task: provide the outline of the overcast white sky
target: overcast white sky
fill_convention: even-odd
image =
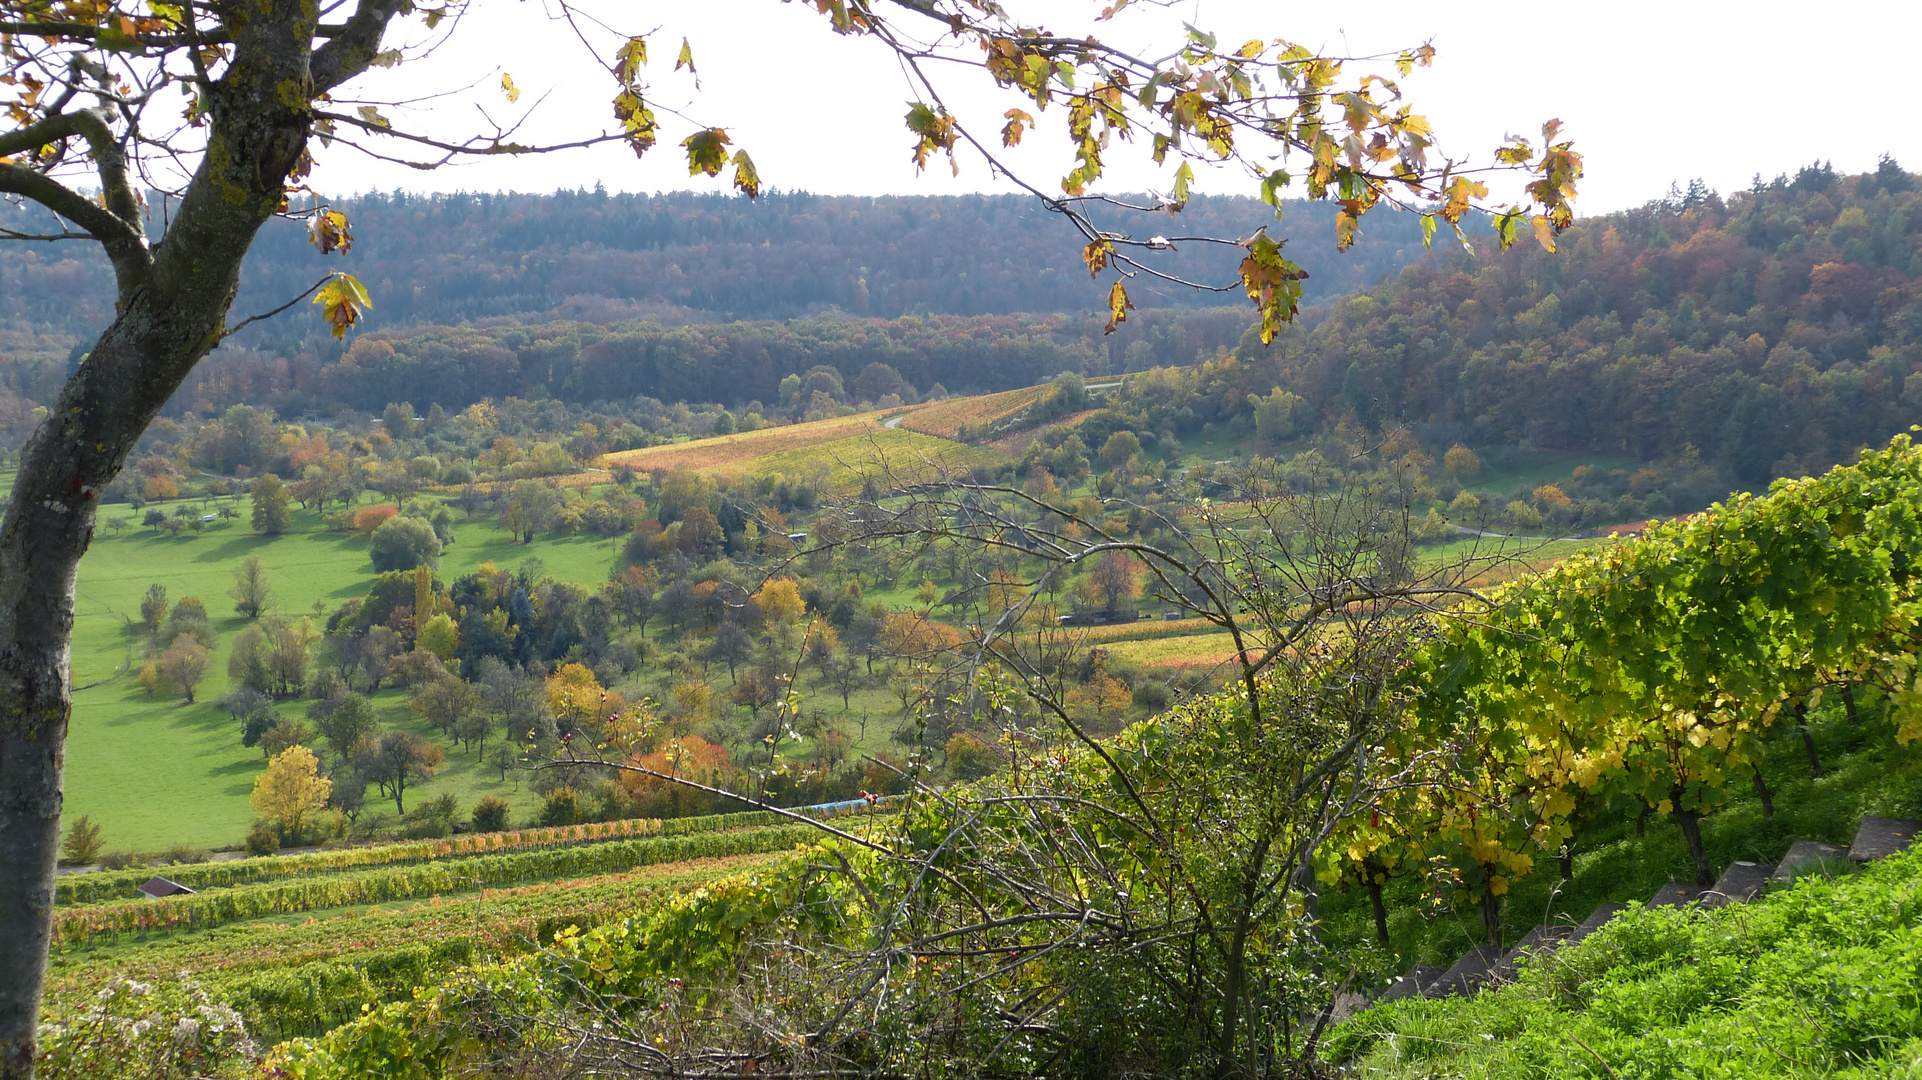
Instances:
[[[1104,40],[1144,49],[1169,42],[1183,19],[1220,32],[1224,41],[1281,37],[1330,53],[1364,54],[1431,42],[1440,50],[1435,66],[1402,81],[1407,96],[1431,119],[1448,154],[1483,161],[1507,131],[1537,135],[1544,119],[1561,118],[1587,160],[1579,210],[1592,214],[1639,204],[1697,175],[1724,193],[1820,158],[1846,173],[1870,169],[1884,151],[1922,172],[1913,51],[1922,27],[1922,4],[1637,2],[1515,6],[1387,2],[1351,6],[1283,4],[1275,0],[1192,0],[1101,26]],[[686,107],[694,121],[725,127],[753,157],[768,185],[837,195],[1010,190],[965,156],[958,179],[942,164],[916,177],[902,121],[912,90],[877,42],[835,37],[808,0],[702,0],[674,3],[601,0],[593,9],[622,32],[649,32],[656,101]],[[391,100],[459,83],[478,86],[428,109],[387,110],[396,120],[442,133],[473,130],[482,110],[498,120],[529,114],[521,138],[591,135],[608,124],[612,83],[565,24],[546,18],[540,0],[477,0],[451,41],[425,60],[377,73],[358,87],[369,100]],[[667,117],[662,144],[643,161],[617,146],[528,159],[495,159],[429,172],[376,162],[338,145],[322,154],[315,186],[335,193],[373,189],[546,191],[601,183],[613,191],[720,190],[717,182],[688,176],[677,146],[689,126]],[[996,131],[1007,101],[979,89],[980,73],[956,70],[949,83],[983,132]],[[1004,0],[1016,12],[1034,11],[1054,31],[1076,31],[1100,4],[1091,0]],[[1166,177],[1152,169],[1111,168],[1110,190],[1166,189]],[[702,88],[669,73],[682,36],[690,39]],[[1034,153],[1021,165],[1053,189],[1066,159]],[[1206,190],[1249,194],[1249,182],[1238,175],[1202,179]],[[498,88],[501,71],[511,74],[524,96],[510,108]],[[1064,118],[1059,108],[1042,117],[1044,135],[1057,136]]]

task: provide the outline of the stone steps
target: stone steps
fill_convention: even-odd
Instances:
[[[1850,845],[1797,840],[1777,865],[1741,861],[1731,862],[1713,886],[1666,883],[1645,905],[1649,908],[1694,905],[1709,909],[1750,901],[1772,885],[1790,885],[1799,873],[1819,872],[1846,859],[1860,864],[1889,856],[1907,848],[1922,831],[1922,820],[1864,817]],[[1477,993],[1484,987],[1514,980],[1522,961],[1579,943],[1629,906],[1621,903],[1602,904],[1576,927],[1539,926],[1533,929],[1511,948],[1504,951],[1488,945],[1475,946],[1447,970],[1418,964],[1367,1004],[1379,1004],[1415,997],[1435,999]],[[1357,999],[1343,1014],[1368,1007]]]

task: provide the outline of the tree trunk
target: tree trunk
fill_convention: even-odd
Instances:
[[[1636,820],[1636,836],[1639,838],[1646,836],[1646,822],[1650,812],[1645,808]]]
[[[1570,841],[1564,845],[1559,854],[1558,860],[1560,876],[1563,881],[1572,880],[1572,872],[1574,856],[1574,843]]]
[[[53,889],[62,807],[63,746],[71,715],[69,660],[76,570],[93,536],[97,502],[152,419],[223,332],[244,257],[261,225],[281,206],[285,180],[305,150],[312,110],[289,86],[323,92],[367,66],[398,3],[372,0],[319,52],[312,51],[319,8],[290,0],[262,0],[230,25],[234,60],[205,98],[209,108],[208,146],[158,246],[131,259],[111,248],[121,294],[116,315],[26,446],[0,531],[0,1080],[32,1078],[53,908]]]
[[[1845,705],[1847,722],[1851,725],[1859,725],[1859,714],[1853,684],[1845,683],[1842,688],[1841,693]]]
[[[1809,763],[1812,778],[1820,778],[1825,774],[1819,759],[1816,745],[1808,727],[1804,724],[1800,730],[1801,737]]]
[[[1758,765],[1752,764],[1752,774],[1754,786],[1761,804],[1764,817],[1768,818],[1773,816],[1774,810],[1771,791],[1767,785]]]
[[[1675,814],[1695,869],[1695,884],[1706,887],[1714,884],[1715,877],[1702,840],[1700,830],[1700,816],[1698,811],[1677,809]]]
[[[1378,943],[1386,949],[1391,944],[1387,923],[1387,915],[1383,895],[1383,888],[1381,884],[1371,880],[1368,885]]]
[[[1499,950],[1502,946],[1502,936],[1501,917],[1502,903],[1501,898],[1487,892],[1482,899],[1481,912],[1484,925],[1486,943]]]
[[[1812,778],[1819,778],[1824,775],[1813,738],[1808,725],[1808,699],[1805,695],[1796,705],[1794,711],[1794,720],[1799,730],[1809,763]]]

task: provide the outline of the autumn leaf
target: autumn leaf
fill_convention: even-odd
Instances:
[[[735,170],[733,186],[751,199],[757,197],[760,190],[761,182],[756,169],[748,154],[744,150],[736,152],[732,159]]]
[[[938,110],[920,102],[910,102],[910,109],[906,117],[906,124],[918,137],[911,158],[919,170],[924,169],[931,152],[936,149],[947,150],[952,161],[956,134],[954,120],[944,109]]]
[[[348,329],[357,323],[364,312],[372,306],[367,293],[361,283],[352,275],[337,272],[314,296],[312,302],[323,306],[323,318],[329,323],[333,337],[342,338]]]
[[[1111,316],[1103,334],[1112,334],[1120,323],[1127,319],[1126,312],[1134,309],[1121,282],[1117,280],[1112,287],[1108,303]]]
[[[615,118],[622,124],[624,139],[639,157],[656,144],[658,134],[658,125],[654,114],[636,91],[629,89],[621,92],[613,101]]]
[[[501,79],[501,88],[509,103],[517,102],[521,94],[520,90],[514,83],[509,74],[503,73]]]
[[[729,159],[725,148],[731,141],[724,129],[710,128],[695,133],[680,143],[687,151],[690,176],[700,174],[711,176],[718,175]]]
[[[373,106],[359,106],[356,111],[362,121],[370,125],[381,128],[390,128],[392,124]]]
[[[1099,272],[1107,266],[1114,249],[1113,240],[1104,236],[1088,244],[1084,250],[1084,261],[1090,272],[1091,277],[1098,276]]]
[[[347,216],[337,211],[323,209],[310,216],[308,222],[308,241],[324,255],[336,251],[346,252],[350,249],[352,241]]]
[[[1193,172],[1188,162],[1184,161],[1176,171],[1173,192],[1173,202],[1168,208],[1172,211],[1177,212],[1184,208],[1190,197],[1190,188],[1193,178]]]
[[[1546,251],[1553,253],[1557,250],[1555,240],[1555,228],[1549,217],[1545,215],[1535,215],[1532,220],[1533,230],[1537,240]]]
[[[637,36],[630,39],[615,52],[615,74],[618,81],[624,86],[634,83],[638,76],[640,70],[647,62],[646,42],[644,37]]]
[[[691,76],[695,77],[696,87],[698,88],[700,84],[690,46],[688,41],[684,36],[674,69],[678,71],[685,65]]]
[[[1033,127],[1036,121],[1032,115],[1018,108],[1010,108],[1004,115],[1007,121],[1001,132],[1003,145],[1011,147],[1020,143],[1027,127]]]

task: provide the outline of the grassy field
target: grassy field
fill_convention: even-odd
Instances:
[[[294,615],[312,614],[317,600],[329,611],[351,596],[364,595],[375,576],[363,539],[318,531],[318,513],[298,512],[295,531],[277,538],[256,537],[242,520],[216,522],[202,535],[175,538],[136,526],[117,536],[104,527],[79,569],[73,646],[74,716],[66,760],[67,814],[90,814],[103,828],[108,849],[149,850],[177,843],[212,846],[238,843],[253,815],[247,801],[254,778],[265,766],[261,753],[241,747],[235,723],[212,702],[228,691],[226,664],[232,640],[246,625],[227,597],[234,565],[248,554],[258,554],[268,567],[276,594],[275,610]],[[165,585],[170,601],[189,595],[201,597],[221,634],[195,705],[144,696],[133,677],[140,659],[135,633],[141,598],[152,583]],[[456,543],[446,551],[437,576],[447,582],[490,560],[508,568],[534,557],[557,578],[593,585],[604,579],[614,560],[616,540],[586,537],[543,539],[524,546],[482,522],[458,527]],[[483,794],[502,794],[519,807],[529,799],[512,778],[504,785],[474,763],[473,754],[450,750],[448,766],[418,794],[427,799],[451,790],[466,806]],[[418,725],[398,692],[375,699],[391,723]],[[102,520],[132,513],[115,506],[104,511]],[[283,706],[296,716],[304,701]]]
[[[1100,646],[1114,656],[1145,668],[1173,671],[1212,667],[1230,661],[1234,655],[1233,637],[1224,631],[1155,638],[1118,641]]]

